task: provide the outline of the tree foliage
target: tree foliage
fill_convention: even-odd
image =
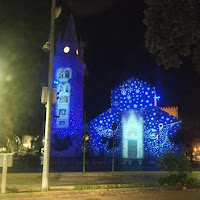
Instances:
[[[200,2],[196,0],[146,0],[147,9],[144,12],[144,18],[143,22],[147,27],[145,35],[145,43],[146,47],[150,53],[156,56],[158,64],[163,64],[167,68],[173,67],[177,68],[181,66],[183,62],[184,57],[191,56],[194,64],[199,71],[200,69],[200,11]]]
[[[181,152],[177,154],[174,154],[174,152],[170,152],[165,154],[159,159],[158,164],[158,166],[167,171],[171,173],[176,173],[180,175],[181,176],[185,176],[192,171],[191,165],[186,156]]]
[[[41,47],[48,38],[49,34],[49,24],[50,8],[47,13],[48,5],[47,1],[37,3],[20,0],[16,2],[13,2],[11,7],[10,3],[5,1],[0,3],[0,7],[4,8],[0,14],[0,46],[1,44],[0,53],[0,89],[1,93],[0,98],[0,135],[1,145],[5,146],[7,139],[13,140],[15,134],[21,137],[24,134],[36,135],[42,132],[43,121],[45,108],[40,102],[41,90],[41,83],[46,81],[48,64],[45,60],[44,54]],[[46,12],[46,14],[41,18],[40,12]]]
[[[113,149],[113,137],[108,138],[108,137],[103,136],[102,135],[101,140],[104,145],[106,145],[106,149],[109,150]],[[120,144],[120,140],[115,133],[114,140],[114,148],[118,148]]]
[[[184,146],[186,151],[190,154],[190,159],[192,162],[192,156],[193,150],[195,146],[195,142],[198,141],[200,141],[200,127],[198,119],[197,121],[194,120],[191,124],[186,126],[186,125],[183,124],[184,126],[185,127],[178,130],[177,130],[175,134],[169,138],[170,141],[176,145],[178,145],[182,144]]]
[[[170,173],[164,176],[165,177],[160,177],[158,181],[158,182],[160,185],[171,186],[177,186],[181,187],[185,186],[190,187],[199,187],[200,183],[200,181],[195,177],[191,176],[192,169],[191,164],[187,158],[183,153],[174,154],[174,152],[168,152],[161,157],[158,162],[158,166],[160,167],[164,170],[169,172]]]
[[[177,145],[181,145],[180,144],[184,145],[189,148],[192,147],[193,142],[194,144],[195,139],[195,135],[190,133],[190,132],[184,129],[180,129],[178,130],[177,130],[175,134],[169,138],[171,142],[172,142]]]
[[[52,143],[52,147],[55,148],[53,149],[57,151],[70,150],[68,149],[72,146],[74,139],[75,141],[75,138],[69,135],[66,136],[62,138],[60,138],[58,134],[54,134],[54,138],[53,136],[54,141]]]

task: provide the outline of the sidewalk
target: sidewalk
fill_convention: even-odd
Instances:
[[[9,199],[16,200],[52,200],[75,200],[73,199],[80,200],[134,200],[132,199],[141,200],[147,199],[150,200],[189,200],[187,199],[195,200],[199,200],[200,192],[200,190],[197,189],[193,190],[176,190],[156,187],[150,188],[151,187],[143,188],[139,187],[141,188],[132,188],[114,189],[110,189],[88,190],[78,190],[60,191],[38,192],[16,193],[10,193],[2,195],[0,193],[0,199],[3,200]]]
[[[155,184],[158,178],[166,174],[166,172],[157,172],[115,172],[112,174],[111,172],[87,173],[83,174],[79,172],[61,173],[49,173],[49,184],[50,190],[64,190],[68,189],[71,190],[78,186],[85,185],[99,185],[122,184]],[[8,173],[7,178],[7,192],[13,192],[40,191],[41,189],[42,177],[42,173]],[[200,179],[200,172],[193,172],[193,175]],[[0,181],[1,179],[1,173],[0,175]]]

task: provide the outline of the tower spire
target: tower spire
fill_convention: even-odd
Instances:
[[[72,14],[70,13],[68,18],[68,22],[64,32],[64,34],[60,34],[64,36],[60,38],[58,38],[56,45],[57,49],[56,52],[57,56],[59,54],[67,54],[65,53],[74,54],[78,54],[78,44],[76,32],[75,27],[74,20]]]
[[[58,39],[56,45],[56,53],[54,56],[54,80],[53,85],[56,90],[56,94],[57,98],[54,111],[54,115],[59,117],[52,117],[52,147],[53,145],[51,156],[66,156],[68,157],[81,156],[82,134],[83,123],[82,119],[83,111],[83,90],[84,72],[86,67],[80,56],[81,55],[78,51],[78,43],[75,28],[74,21],[72,15],[68,12],[62,12],[68,15],[62,15],[57,27],[59,28]]]

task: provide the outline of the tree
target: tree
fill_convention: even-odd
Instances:
[[[5,0],[4,4],[0,2],[0,6],[3,8],[0,14],[0,41],[1,45],[0,52],[0,89],[1,93],[0,98],[0,145],[6,147],[7,145],[7,141],[14,141],[15,135],[22,137],[23,134],[38,135],[43,131],[42,125],[43,126],[45,107],[40,103],[41,89],[41,82],[46,82],[47,77],[48,63],[43,62],[44,60],[44,54],[41,47],[48,38],[49,30],[49,20],[50,10],[48,14],[46,10],[50,4],[46,1],[41,2],[36,4],[34,1],[26,2],[21,0],[17,2],[13,2],[11,7]],[[40,13],[45,11],[47,13],[41,17]],[[18,13],[17,17],[12,13]]]
[[[156,55],[158,65],[159,64],[163,64],[167,68],[173,67],[177,68],[183,65],[184,57],[191,56],[194,64],[199,71],[200,69],[200,11],[200,2],[195,0],[164,0],[160,1],[156,0],[146,0],[147,9],[144,12],[144,18],[143,22],[147,27],[145,35],[145,43],[146,47],[151,54]]]
[[[187,176],[187,174],[192,172],[191,164],[189,162],[185,155],[181,152],[177,153],[179,154],[174,154],[174,152],[167,152],[169,153],[165,153],[158,161],[158,166],[167,171],[173,174],[173,173],[177,173],[178,175],[183,177]]]
[[[194,126],[187,129],[188,128],[182,128],[178,130],[177,131],[174,135],[169,138],[170,141],[176,145],[178,145],[182,144],[186,149],[189,153],[190,157],[190,160],[192,163],[193,151],[195,145],[195,141],[200,140],[200,129],[199,129]]]
[[[165,177],[161,177],[158,179],[158,183],[161,185],[165,185],[183,187],[187,186],[191,187],[191,186],[195,187],[199,187],[200,181],[195,177],[193,177],[190,175],[192,171],[192,168],[190,163],[185,155],[179,152],[178,154],[174,154],[174,152],[169,152],[165,154],[158,160],[158,166],[162,168],[164,170],[169,172],[170,173],[164,176]]]
[[[13,127],[14,129],[12,122],[10,120],[9,116],[3,112],[1,112],[0,119],[1,134],[0,135],[0,147],[7,147],[7,150],[12,152],[14,149],[14,143],[13,145],[14,140]],[[2,115],[3,114],[5,115]]]
[[[66,136],[62,138],[60,138],[58,134],[54,134],[54,138],[52,139],[54,139],[52,143],[52,148],[53,146],[54,150],[58,151],[62,151],[67,150],[71,147],[75,138],[69,135]]]

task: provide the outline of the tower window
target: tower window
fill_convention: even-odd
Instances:
[[[66,115],[66,109],[60,109],[59,111],[59,115]]]
[[[59,103],[68,103],[68,96],[61,96],[59,99]]]

